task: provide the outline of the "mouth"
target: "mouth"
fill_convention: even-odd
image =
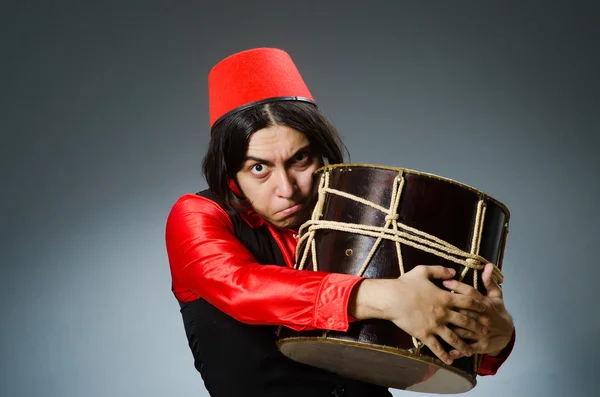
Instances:
[[[278,212],[278,214],[285,216],[288,216],[296,213],[302,209],[304,205],[303,203],[299,203],[295,205],[287,208],[283,210]]]

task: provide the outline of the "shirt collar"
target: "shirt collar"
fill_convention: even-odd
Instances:
[[[242,218],[243,219],[253,228],[258,228],[264,225],[265,223],[264,219],[252,209],[249,210],[240,214]]]

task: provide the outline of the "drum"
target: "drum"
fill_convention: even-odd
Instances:
[[[485,262],[495,263],[493,276],[499,284],[504,280],[501,271],[510,215],[506,206],[483,192],[461,183],[434,175],[401,168],[358,164],[333,164],[315,171],[319,181],[317,201],[311,219],[300,227],[295,267],[300,270],[333,272],[357,275],[367,278],[397,278],[419,265],[442,265],[456,269],[456,279],[473,286],[485,295],[481,275]],[[351,378],[386,387],[419,392],[445,394],[466,392],[474,388],[481,355],[455,359],[452,365],[445,364],[418,340],[403,331],[390,321],[373,319],[352,322],[347,332],[322,330],[297,332],[283,326],[278,329],[277,346],[282,353],[293,360],[330,371]],[[446,351],[453,349],[439,338]],[[431,280],[439,287],[445,289],[439,280]]]

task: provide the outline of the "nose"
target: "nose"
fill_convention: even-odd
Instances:
[[[279,173],[279,177],[277,180],[278,183],[276,192],[279,197],[286,198],[292,198],[296,192],[297,188],[296,181],[293,175],[286,170],[281,170]]]

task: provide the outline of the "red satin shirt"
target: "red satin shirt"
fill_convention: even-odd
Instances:
[[[251,227],[256,228],[266,225],[281,251],[288,267],[260,265],[235,235],[232,222],[228,214],[215,202],[195,194],[186,194],[179,198],[169,213],[166,226],[166,246],[171,271],[173,293],[178,300],[185,302],[203,298],[220,310],[239,321],[250,324],[283,325],[295,330],[325,329],[346,331],[352,318],[348,314],[348,303],[352,288],[363,278],[353,275],[308,271],[293,270],[297,238],[296,231],[278,228],[266,222],[254,212],[243,213],[242,217]],[[478,375],[494,375],[513,349],[515,334],[511,342],[498,357],[483,356]]]

